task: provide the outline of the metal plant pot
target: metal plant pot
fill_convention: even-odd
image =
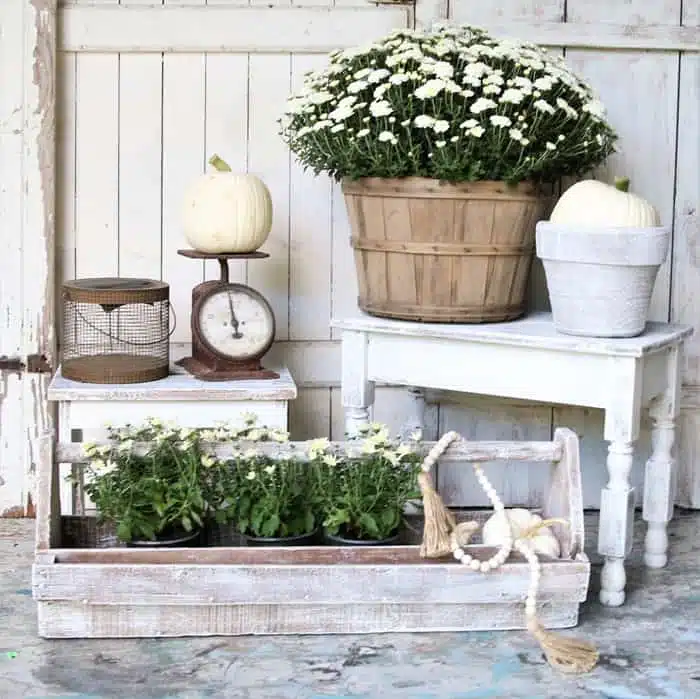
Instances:
[[[380,540],[348,538],[339,534],[335,535],[331,534],[324,530],[323,535],[324,540],[327,544],[339,546],[386,546],[395,545],[399,542],[400,535],[398,531],[390,537]]]
[[[242,538],[246,546],[256,547],[265,546],[283,546],[287,547],[300,546],[308,546],[316,544],[317,528],[309,533],[300,535],[284,537],[259,537],[243,534]]]

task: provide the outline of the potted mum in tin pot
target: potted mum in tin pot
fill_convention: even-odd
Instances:
[[[483,30],[468,26],[439,26],[428,31],[398,30],[368,46],[333,52],[326,68],[308,73],[301,91],[290,99],[280,132],[303,166],[341,181],[353,234],[360,307],[370,314],[395,318],[443,322],[504,321],[522,316],[528,275],[535,242],[535,225],[549,203],[550,185],[561,177],[586,173],[613,152],[616,137],[590,87],[571,73],[563,60],[534,45],[493,38]]]
[[[293,459],[283,460],[274,460],[252,449],[248,449],[229,462],[229,466],[236,474],[237,501],[235,507],[238,530],[248,546],[302,546],[312,544],[315,538],[318,522],[314,484],[308,464]]]
[[[349,447],[347,453],[331,453],[327,439],[314,440],[308,450],[317,482],[317,489],[321,509],[324,540],[330,545],[392,545],[399,541],[404,510],[409,501],[420,496],[417,479],[422,459],[412,446],[391,440],[385,425],[369,425],[350,441],[357,445]]]
[[[207,506],[204,497],[201,480],[201,456],[197,433],[193,430],[163,425],[159,420],[151,420],[143,427],[109,428],[110,445],[104,446],[87,445],[86,450],[89,457],[85,490],[98,509],[98,521],[115,523],[118,538],[130,546],[153,546],[170,547],[195,545],[199,536]],[[140,442],[151,443],[146,451],[139,452],[133,445]]]

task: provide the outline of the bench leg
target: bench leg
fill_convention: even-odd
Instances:
[[[624,565],[625,559],[629,554],[632,546],[634,513],[634,489],[630,487],[629,476],[633,462],[634,444],[630,442],[612,442],[609,446],[607,462],[609,481],[602,491],[598,543],[598,551],[605,559],[601,575],[600,602],[606,606],[621,606],[625,599],[626,574]]]

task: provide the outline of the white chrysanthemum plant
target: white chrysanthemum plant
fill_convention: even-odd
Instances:
[[[427,31],[399,30],[372,44],[331,53],[326,68],[307,73],[301,91],[291,97],[281,123],[281,134],[301,163],[316,173],[326,172],[335,179],[373,177],[423,177],[453,182],[483,180],[552,182],[560,177],[587,173],[614,151],[615,133],[606,121],[604,109],[590,87],[569,70],[564,60],[533,44],[494,38],[484,31],[470,26],[438,25]]]

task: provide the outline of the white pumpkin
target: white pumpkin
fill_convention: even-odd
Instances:
[[[536,533],[526,539],[535,553],[559,559],[561,552],[559,541],[549,527],[545,525],[537,529]],[[520,508],[513,508],[504,510],[513,533],[514,540],[526,534],[529,530],[542,522],[542,518],[526,509]],[[503,540],[508,537],[509,531],[501,516],[495,514],[488,519],[482,529],[482,540],[484,545],[497,547],[502,545]]]
[[[185,195],[183,211],[183,230],[188,243],[197,251],[209,253],[246,253],[255,251],[265,243],[272,226],[272,203],[269,191],[261,179],[251,174],[235,174],[219,156],[215,155],[208,160],[214,169],[196,179],[188,189]]]
[[[607,228],[614,227],[634,227],[641,228],[658,227],[660,223],[658,212],[650,203],[639,196],[628,192],[629,178],[615,178],[615,186],[594,180],[583,180],[574,184],[561,195],[550,216],[550,222],[559,224]]]

